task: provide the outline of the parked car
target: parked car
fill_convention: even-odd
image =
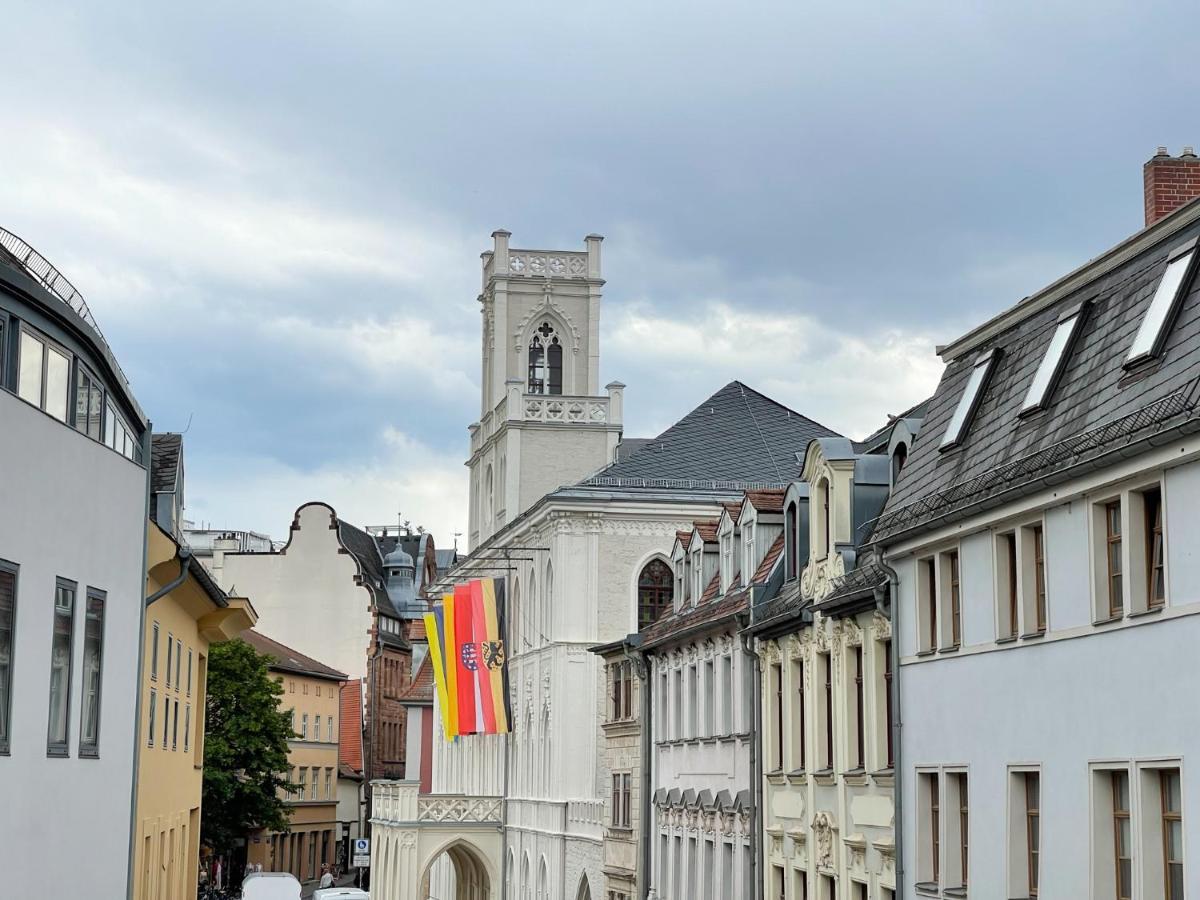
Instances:
[[[352,887],[335,887],[317,890],[313,895],[313,900],[369,900],[369,893]]]
[[[267,872],[255,872],[246,875],[242,883],[242,900],[301,900],[301,884],[291,873]]]

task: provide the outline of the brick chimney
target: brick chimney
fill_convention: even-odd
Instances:
[[[1147,227],[1200,195],[1200,159],[1190,146],[1184,147],[1180,157],[1172,157],[1164,146],[1159,146],[1155,155],[1144,166],[1144,185],[1145,223]]]

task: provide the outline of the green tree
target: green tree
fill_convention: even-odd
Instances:
[[[279,793],[296,788],[288,780],[288,740],[292,735],[289,715],[279,708],[283,688],[267,668],[270,660],[241,639],[213,645],[209,651],[204,754],[202,840],[221,854],[231,849],[235,840],[258,828],[276,831],[288,830],[289,812]]]

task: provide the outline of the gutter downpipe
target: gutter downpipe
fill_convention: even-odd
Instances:
[[[650,879],[652,843],[648,831],[652,818],[651,766],[653,746],[651,738],[652,684],[648,671],[648,663],[643,652],[625,643],[623,647],[625,657],[631,661],[642,684],[640,710],[642,726],[640,736],[642,767],[641,777],[642,787],[639,872],[635,878],[638,900],[647,897]]]
[[[139,620],[137,662],[135,678],[135,700],[133,728],[133,752],[129,820],[130,818],[126,899],[133,900],[135,857],[138,843],[136,839],[137,819],[137,793],[141,743],[138,739],[142,706],[142,684],[141,680],[144,655],[146,609],[150,603],[146,601],[139,611]],[[137,593],[144,594],[147,575],[151,481],[152,423],[147,421],[143,436],[142,447],[145,470],[145,480],[142,557],[138,577],[141,587]]]
[[[145,606],[148,610],[151,605],[183,584],[189,574],[194,558],[191,549],[185,546],[180,546],[177,552],[177,557],[180,562],[180,574],[176,579],[161,588],[153,594],[145,598]]]
[[[902,739],[902,727],[899,652],[897,620],[898,592],[899,577],[896,571],[884,561],[882,548],[876,547],[876,560],[881,569],[886,573],[888,580],[886,589],[876,591],[876,608],[883,612],[884,590],[887,595],[888,607],[887,614],[891,630],[892,708],[893,712],[892,733],[894,786],[894,840],[896,884],[897,896],[901,900],[905,897],[903,839],[905,829],[903,796]]]
[[[755,803],[754,818],[754,827],[751,835],[754,876],[753,896],[758,900],[762,900],[764,888],[761,832],[764,822],[762,809],[763,797],[763,785],[761,741],[761,727],[754,727],[753,739],[749,742]],[[748,626],[760,589],[755,587],[750,600],[750,611],[743,622],[743,628],[739,630],[743,653],[753,661],[754,671],[752,699],[751,721],[757,726],[761,710],[761,659],[754,645],[754,636],[743,629]]]

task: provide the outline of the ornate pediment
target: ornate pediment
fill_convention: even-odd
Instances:
[[[845,575],[845,563],[841,553],[832,552],[823,559],[812,561],[804,568],[801,578],[801,593],[804,598],[819,602],[831,593],[835,580]]]

